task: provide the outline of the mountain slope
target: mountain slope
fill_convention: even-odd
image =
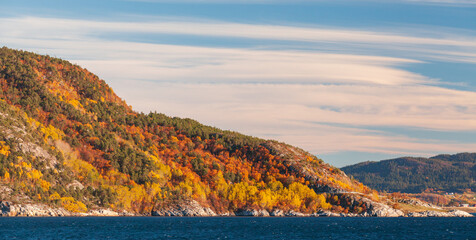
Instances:
[[[342,170],[365,184],[382,191],[395,192],[418,193],[430,188],[443,191],[452,192],[461,192],[465,189],[470,189],[475,192],[476,188],[475,178],[476,176],[476,153],[460,153],[453,155],[440,155],[429,158],[419,158],[407,157],[381,161],[377,162],[365,162],[345,167]]]
[[[372,207],[369,198],[378,199],[378,193],[348,177],[342,172],[303,150],[278,142],[260,139],[203,125],[191,119],[172,118],[156,113],[145,114],[134,112],[104,81],[82,68],[60,59],[9,49],[3,46],[0,50],[0,113],[3,122],[0,134],[0,186],[5,189],[2,199],[20,203],[27,202],[41,202],[50,206],[63,207],[70,211],[83,212],[101,208],[145,214],[192,202],[194,206],[198,204],[220,214],[226,214],[248,209],[292,211],[310,213],[322,210],[361,213]]]

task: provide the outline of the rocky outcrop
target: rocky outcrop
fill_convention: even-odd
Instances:
[[[459,210],[453,210],[448,212],[433,211],[413,212],[407,214],[408,217],[472,217],[474,216],[466,212]]]
[[[72,181],[72,182],[66,185],[66,188],[69,189],[77,189],[81,190],[85,188],[84,187],[79,181],[75,180]]]
[[[247,209],[244,209],[236,212],[235,213],[236,216],[256,216],[265,217],[270,216],[270,213],[266,210]]]
[[[12,204],[6,201],[0,201],[0,216],[7,216],[11,217],[15,216],[28,217],[47,217],[76,216],[133,216],[133,214],[126,212],[119,213],[108,209],[100,209],[92,210],[88,212],[84,213],[73,213],[66,210],[62,208],[53,208],[48,206],[44,204],[33,204],[29,203],[23,204]]]
[[[399,217],[404,216],[404,214],[401,210],[395,209],[385,204],[374,202],[372,202],[368,211],[367,212],[368,215],[374,217]]]
[[[290,217],[305,217],[310,216],[310,214],[306,214],[299,212],[297,212],[292,210],[287,212],[286,211],[285,216]]]
[[[46,205],[42,204],[17,204],[13,205],[8,202],[1,201],[0,204],[1,211],[0,215],[3,216],[72,216],[73,214],[61,208],[51,208]]]
[[[402,203],[411,205],[425,207],[437,209],[443,209],[435,205],[425,202],[415,199],[398,199],[397,203]]]
[[[412,212],[405,214],[400,210],[391,208],[387,205],[373,202],[369,210],[361,214],[347,213],[337,213],[323,210],[312,214],[306,214],[294,211],[285,211],[278,209],[273,210],[270,214],[267,210],[245,209],[232,213],[221,214],[220,216],[257,216],[265,217],[269,216],[284,217],[400,217],[404,216],[409,217],[473,217],[473,215],[460,210],[454,210],[447,212],[430,210],[419,212]],[[43,204],[33,204],[29,203],[23,204],[12,204],[6,201],[0,201],[0,216],[46,217],[47,216],[55,217],[66,216],[135,216],[136,214],[125,212],[118,212],[108,209],[97,209],[84,213],[73,213],[61,208],[53,208]],[[218,216],[210,208],[204,207],[195,201],[190,201],[185,203],[173,205],[172,207],[151,212],[151,216]]]
[[[121,214],[117,212],[113,211],[109,209],[100,209],[96,210],[92,210],[89,212],[85,214],[88,216],[121,216],[126,214]]]
[[[280,209],[274,209],[270,214],[270,216],[274,216],[279,217],[285,216],[284,211]]]
[[[311,214],[312,217],[342,217],[343,215],[341,214],[328,211],[319,211],[319,212]]]
[[[216,213],[212,210],[210,208],[201,206],[197,201],[192,200],[190,201],[179,204],[175,204],[166,208],[165,208],[158,210],[152,211],[151,214],[153,216],[216,216]]]

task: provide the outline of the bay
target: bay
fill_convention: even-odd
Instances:
[[[476,218],[344,218],[282,217],[151,217],[5,217],[0,219],[0,239],[7,239],[476,239]]]

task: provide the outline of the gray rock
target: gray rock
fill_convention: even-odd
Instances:
[[[109,209],[99,209],[97,210],[93,210],[87,213],[86,216],[119,216],[121,215],[117,212],[113,211]]]
[[[192,201],[185,202],[178,204],[173,205],[163,209],[152,211],[151,214],[153,216],[216,216],[215,212],[209,208],[201,206],[199,203],[194,200],[190,200]]]
[[[285,216],[284,211],[280,209],[277,209],[273,210],[270,214],[270,216],[275,216],[280,217]]]
[[[306,214],[299,212],[297,212],[292,210],[287,212],[286,211],[285,216],[292,217],[301,217],[310,216],[310,214]]]
[[[81,190],[84,189],[84,185],[82,185],[79,181],[75,180],[72,181],[72,182],[66,185],[67,190],[68,189],[73,188],[73,189],[77,189]]]
[[[269,212],[265,210],[248,209],[245,209],[235,212],[236,217],[237,216],[262,216],[262,217],[266,216],[270,216]]]
[[[1,216],[72,216],[73,214],[69,212],[62,208],[52,208],[44,204],[12,204],[8,202],[1,202],[0,205],[1,211]]]
[[[430,211],[416,212],[412,212],[407,214],[408,217],[472,217],[474,216],[466,212],[458,210],[453,210],[448,212],[432,211],[428,210]]]
[[[395,209],[385,204],[374,202],[372,202],[370,209],[366,212],[370,215],[368,216],[381,217],[399,217],[404,216],[404,214],[401,210]]]
[[[430,208],[439,209],[443,209],[435,205],[428,203],[415,199],[398,199],[398,201],[396,202],[408,204],[410,205],[426,207]]]
[[[338,213],[334,213],[329,211],[320,211],[318,212],[313,214],[310,216],[319,217],[339,217],[342,216]]]

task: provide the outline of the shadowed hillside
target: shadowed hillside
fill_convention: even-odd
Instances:
[[[429,158],[419,158],[407,157],[381,161],[377,162],[365,162],[345,167],[341,169],[366,185],[381,191],[413,193],[419,193],[429,188],[439,191],[454,192],[463,192],[465,189],[476,190],[475,176],[476,176],[476,153],[460,153],[453,155],[440,155]]]

